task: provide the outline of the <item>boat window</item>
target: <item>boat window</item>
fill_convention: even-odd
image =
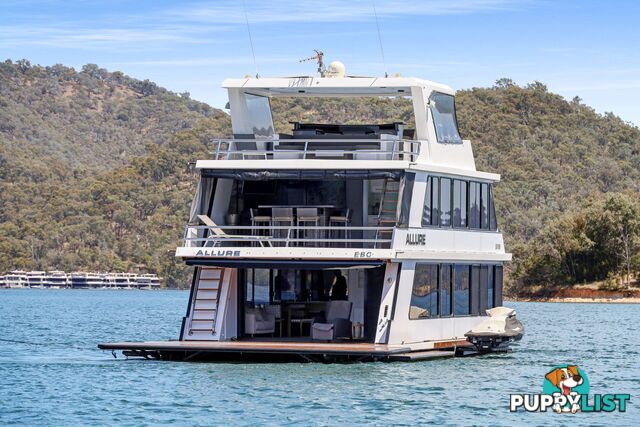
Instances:
[[[245,300],[248,302],[252,302],[255,304],[268,304],[270,301],[270,270],[266,269],[248,269],[246,273],[246,277]]]
[[[368,181],[368,215],[378,215],[380,210],[380,205],[384,188],[385,179],[374,179]]]
[[[480,184],[476,182],[470,182],[469,199],[469,224],[470,228],[480,228]]]
[[[249,120],[253,130],[253,134],[257,136],[264,136],[268,137],[273,136],[274,133],[272,116],[269,99],[268,97],[249,94],[247,93],[245,96]]]
[[[470,307],[469,282],[469,265],[455,265],[454,272],[454,315],[468,315]]]
[[[460,180],[454,180],[453,197],[453,227],[467,227],[467,182]]]
[[[438,192],[439,186],[439,178],[429,176],[427,179],[427,185],[425,195],[425,203],[423,211],[422,226],[438,225],[439,221],[439,212],[438,208],[439,202]]]
[[[489,203],[490,209],[489,207],[490,225],[490,230],[497,230],[497,220],[495,210],[493,189],[491,185],[489,188],[490,192],[489,199]]]
[[[435,92],[430,96],[431,110],[438,142],[443,143],[463,143],[458,131],[457,122],[455,111],[455,104],[453,96],[437,92]]]
[[[494,266],[483,265],[480,270],[480,287],[478,296],[480,301],[487,301],[488,303],[488,289],[494,285],[488,280],[492,277],[492,273],[490,276],[490,271],[492,272]],[[483,315],[486,308],[484,302],[482,302],[479,308],[483,310],[478,312]]]
[[[409,217],[414,184],[415,180],[415,173],[407,173],[402,181],[402,196],[401,200],[399,221],[398,226],[408,226],[409,222]]]
[[[502,304],[502,283],[503,267],[487,264],[478,265],[458,264],[440,264],[416,263],[409,314],[411,320],[440,317],[449,317],[453,314],[457,316],[474,315],[472,316],[486,315],[486,310]]]
[[[480,229],[489,229],[489,197],[488,184],[484,183],[480,185],[481,189],[481,198],[480,221]]]
[[[420,319],[424,318],[437,317],[438,313],[438,268],[437,264],[417,264],[415,270],[409,315],[410,319]]]
[[[274,292],[278,298],[276,299],[283,301],[296,301],[301,300],[300,295],[301,285],[300,270],[286,269],[281,270],[277,270],[274,279]]]
[[[503,302],[502,299],[503,277],[503,266],[495,266],[493,285],[493,290],[492,307],[496,307],[501,306]]]
[[[451,226],[451,179],[447,178],[440,178],[440,226],[446,227]]]
[[[470,298],[470,313],[473,315],[478,315],[480,312],[481,286],[482,288],[481,279],[481,265],[473,265],[471,268],[471,275]],[[486,266],[483,267],[486,268]]]
[[[452,294],[451,290],[452,286],[452,268],[451,264],[440,264],[440,284],[439,288],[440,294],[440,313],[441,317],[451,316],[452,312],[452,307],[451,298]]]
[[[425,200],[422,218],[422,226],[434,226],[479,229],[497,231],[497,225],[493,195],[493,190],[491,184],[442,177],[428,176],[425,194]]]

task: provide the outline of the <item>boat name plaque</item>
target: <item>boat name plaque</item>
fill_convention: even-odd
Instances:
[[[426,234],[416,233],[408,233],[406,237],[406,244],[409,245],[426,245]]]
[[[240,250],[213,250],[205,249],[197,251],[196,256],[200,256],[227,257],[240,257]]]

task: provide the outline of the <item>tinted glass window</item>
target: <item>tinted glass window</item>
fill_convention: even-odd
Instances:
[[[416,264],[409,315],[410,319],[417,319],[435,317],[438,315],[438,268],[436,264]]]
[[[425,195],[425,202],[423,211],[422,224],[423,226],[432,225],[432,217],[431,213],[432,209],[432,177],[428,177],[427,180]]]
[[[489,202],[490,204],[489,214],[490,218],[490,229],[495,231],[496,229],[497,231],[497,220],[495,212],[494,199],[494,192],[492,186],[489,186],[490,194]]]
[[[454,271],[454,315],[468,315],[470,307],[469,278],[469,265],[456,265]]]
[[[489,229],[489,199],[488,184],[484,183],[481,186],[481,229]]]
[[[438,225],[438,222],[440,214],[438,209],[439,203],[439,179],[436,177],[428,177],[427,182],[427,186],[425,196],[425,205],[423,211],[422,226],[434,225]]]
[[[470,313],[474,315],[479,314],[480,310],[480,286],[481,288],[480,279],[480,272],[481,266],[477,265],[471,266],[471,285],[470,298],[471,296],[470,305]]]
[[[406,173],[404,179],[404,187],[402,191],[402,197],[400,207],[399,226],[407,226],[409,223],[409,218],[411,202],[413,194],[413,190],[415,178],[415,173]],[[393,200],[390,196],[389,198]]]
[[[429,97],[432,105],[431,110],[437,136],[438,142],[445,143],[463,143],[458,131],[455,110],[454,96],[435,92]]]
[[[485,314],[486,307],[485,306],[485,301],[488,301],[488,295],[487,297],[488,288],[493,286],[489,280],[490,275],[488,271],[493,270],[493,266],[483,265],[480,270],[480,287],[478,297],[483,301],[482,306],[482,311],[478,314]]]
[[[493,303],[493,307],[501,306],[503,302],[502,299],[503,277],[503,266],[496,266],[494,272],[494,285],[493,296],[494,294]]]
[[[452,284],[451,280],[452,266],[449,264],[442,264],[440,267],[440,316],[450,316],[452,312],[452,306],[451,302],[452,292],[451,293]]]
[[[258,304],[269,303],[270,299],[270,270],[266,269],[254,269],[254,302]]]
[[[451,179],[447,178],[440,178],[440,226],[446,227],[451,225]]]
[[[469,182],[469,228],[480,228],[480,184],[476,182]]]
[[[485,286],[481,290],[481,295],[484,297],[481,301],[481,314],[485,314],[486,309],[493,308],[494,290],[494,266],[487,266],[487,278],[486,283],[481,283],[481,286]]]
[[[271,136],[274,134],[272,116],[268,97],[245,94],[248,114],[253,130],[254,135],[259,136]]]
[[[467,182],[459,180],[454,180],[453,195],[453,223],[454,227],[467,227]]]

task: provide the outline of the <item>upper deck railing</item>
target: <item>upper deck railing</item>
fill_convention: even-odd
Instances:
[[[258,160],[313,159],[348,160],[392,160],[415,161],[420,153],[421,140],[395,139],[306,139],[286,139],[268,138],[266,139],[216,139],[212,141],[212,149],[209,153],[214,156],[214,160]]]
[[[183,247],[270,247],[303,247],[326,248],[390,248],[394,227],[370,227],[354,226],[340,227],[318,226],[205,226],[190,225],[186,227],[183,243]]]

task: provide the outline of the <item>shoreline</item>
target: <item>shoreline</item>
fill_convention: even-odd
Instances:
[[[601,303],[624,304],[640,304],[640,297],[591,297],[587,298],[573,297],[505,297],[505,301],[522,302],[545,303]]]

